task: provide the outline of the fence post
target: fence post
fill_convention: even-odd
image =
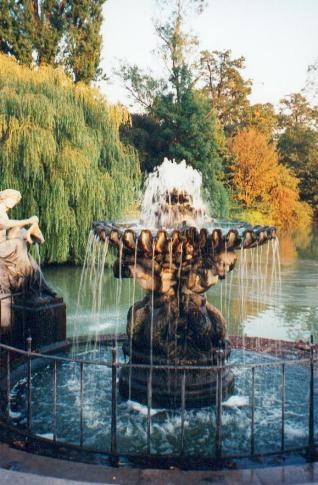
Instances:
[[[57,436],[57,362],[58,361],[54,360],[53,367],[53,395],[53,408],[52,410],[53,414],[52,419],[53,417],[53,440],[55,443]]]
[[[0,344],[2,341],[2,299],[0,299]]]
[[[23,296],[22,313],[22,319],[23,331],[23,335],[25,335],[25,331],[26,321],[25,315],[26,303],[26,295],[25,286],[23,286]]]
[[[7,394],[6,398],[7,402],[6,411],[7,417],[9,420],[10,416],[10,394],[11,388],[10,363],[10,352],[11,351],[7,350],[6,369],[6,390]]]
[[[10,328],[12,332],[13,322],[13,295],[11,292],[10,299]]]
[[[282,380],[281,384],[282,388],[281,397],[281,452],[284,452],[285,446],[285,384],[286,381],[285,376],[285,364],[283,363],[281,368],[282,370]]]
[[[83,444],[83,399],[83,390],[84,392],[83,383],[83,362],[80,362],[80,445],[82,448]]]
[[[27,410],[27,425],[29,430],[31,430],[32,424],[32,361],[31,357],[32,345],[32,339],[31,334],[29,328],[29,335],[26,340],[27,340],[28,363],[27,368],[27,379],[28,389]]]
[[[252,370],[252,388],[251,417],[251,455],[253,456],[255,452],[255,368],[253,365]]]
[[[219,347],[217,354],[217,381],[216,404],[216,460],[220,460],[222,456],[222,371],[223,363],[221,356],[223,352]]]
[[[183,370],[181,380],[181,453],[183,456],[184,452],[184,436],[185,410],[185,396],[186,378],[186,374],[185,370]]]
[[[314,445],[314,371],[313,348],[313,335],[311,335],[310,338],[310,371],[309,394],[309,421],[308,444],[311,449]]]
[[[150,455],[151,453],[151,432],[152,420],[151,416],[152,402],[152,368],[150,365],[149,370],[147,377],[147,454]]]
[[[117,353],[116,344],[113,340],[112,349],[112,399],[111,406],[112,404],[111,415],[111,453],[110,462],[112,466],[118,466],[117,440]]]

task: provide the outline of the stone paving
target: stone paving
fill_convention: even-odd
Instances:
[[[213,471],[185,471],[177,469],[163,470],[154,469],[116,468],[72,462],[31,454],[11,448],[5,444],[0,444],[0,485],[78,485],[102,483],[106,484],[137,485],[198,485],[219,484],[232,485],[241,484],[262,485],[318,483],[318,463],[260,468]]]

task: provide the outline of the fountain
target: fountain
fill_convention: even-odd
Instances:
[[[276,453],[280,456],[297,451],[311,453],[316,443],[315,434],[318,418],[315,408],[315,376],[317,345],[243,336],[228,337],[223,312],[229,315],[225,303],[232,288],[237,289],[239,298],[233,298],[238,315],[244,307],[248,279],[253,283],[252,297],[266,297],[263,284],[268,281],[270,293],[280,279],[278,246],[274,228],[212,220],[200,196],[201,175],[186,164],[165,161],[147,180],[140,221],[121,223],[96,221],[89,237],[80,287],[84,298],[91,289],[93,315],[102,331],[119,322],[114,312],[109,315],[101,312],[102,291],[114,292],[118,316],[121,312],[121,290],[129,290],[129,308],[126,335],[119,335],[119,324],[114,334],[94,332],[95,337],[74,331],[74,341],[59,342],[53,349],[45,345],[48,321],[46,315],[40,320],[41,328],[34,328],[36,318],[33,312],[32,345],[29,338],[27,350],[10,347],[1,341],[0,392],[0,424],[8,440],[21,436],[21,442],[69,459],[89,459],[104,462],[106,455],[113,465],[126,463],[150,466],[209,467],[257,456]],[[6,218],[7,201],[0,211],[0,223],[6,232],[2,240],[3,281],[17,281],[16,291],[26,290],[28,303],[48,298],[47,290],[42,292],[39,269],[28,253],[28,248],[39,228],[28,229],[38,220],[11,221]],[[206,300],[206,291],[234,269],[238,255],[241,261],[239,275],[229,278],[230,288],[222,284],[220,311]],[[113,267],[117,289],[102,279],[108,247],[114,248],[117,257]],[[26,269],[21,280],[11,278],[24,263]],[[144,298],[137,298],[137,283],[146,291]],[[15,308],[7,322],[18,325]],[[15,307],[19,297],[12,287],[11,297]],[[38,334],[42,339],[34,351],[34,338]],[[15,237],[10,231],[16,223],[20,228]],[[261,246],[270,240],[265,252]],[[51,335],[51,344],[59,339]],[[102,314],[108,321],[99,321]]]
[[[235,252],[261,245],[276,237],[274,227],[252,227],[245,224],[235,224],[226,231],[208,216],[206,208],[201,198],[201,174],[183,162],[179,164],[166,160],[148,177],[143,203],[140,223],[117,223],[98,221],[93,223],[94,234],[102,243],[109,244],[117,249],[117,259],[114,264],[114,275],[118,278],[134,278],[147,294],[141,302],[134,302],[128,312],[127,325],[128,340],[123,345],[124,352],[134,366],[121,368],[119,390],[123,398],[147,403],[150,387],[152,406],[178,407],[181,403],[183,367],[192,366],[187,372],[186,395],[186,407],[195,407],[208,404],[217,392],[218,384],[217,372],[212,372],[203,366],[220,366],[222,396],[230,392],[233,386],[234,377],[229,369],[222,366],[230,353],[231,346],[226,334],[226,324],[221,312],[206,300],[205,292],[234,268],[237,258]]]

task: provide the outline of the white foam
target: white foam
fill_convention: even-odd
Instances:
[[[248,396],[247,396],[236,395],[232,396],[226,401],[221,404],[224,405],[222,406],[231,408],[248,406],[249,404],[249,400]]]
[[[18,419],[23,415],[19,412],[15,412],[10,409],[9,412],[9,417],[12,419]]]
[[[296,438],[302,438],[306,436],[306,432],[304,428],[300,428],[293,425],[286,424],[285,427],[285,431],[286,437],[291,438],[289,439]]]
[[[146,180],[145,189],[141,210],[141,220],[147,222],[147,227],[152,228],[156,228],[157,224],[157,214],[161,211],[161,207],[165,204],[166,198],[166,194],[175,191],[182,193],[187,193],[191,198],[191,206],[202,214],[206,214],[206,206],[201,196],[202,188],[202,176],[200,172],[194,169],[183,160],[180,164],[165,158],[162,164],[149,174]]]
[[[37,433],[37,436],[51,440],[53,440],[54,439],[53,434],[54,433]]]
[[[137,402],[130,400],[127,401],[127,406],[129,410],[132,410],[138,412],[143,415],[146,416],[148,415],[148,407]],[[153,416],[164,410],[160,409],[152,409],[151,407],[150,411],[150,415]]]

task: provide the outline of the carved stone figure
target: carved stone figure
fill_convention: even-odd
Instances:
[[[27,219],[19,220],[10,219],[7,213],[9,209],[12,209],[21,199],[21,195],[19,191],[11,189],[7,189],[0,192],[0,298],[22,290],[30,292],[38,290],[41,285],[41,290],[50,295],[55,295],[45,282],[39,267],[33,258],[28,252],[28,246],[35,243],[44,244],[44,238],[38,224],[38,216],[33,216]],[[1,307],[1,331],[9,326],[11,321],[10,302],[9,298],[2,300]]]

